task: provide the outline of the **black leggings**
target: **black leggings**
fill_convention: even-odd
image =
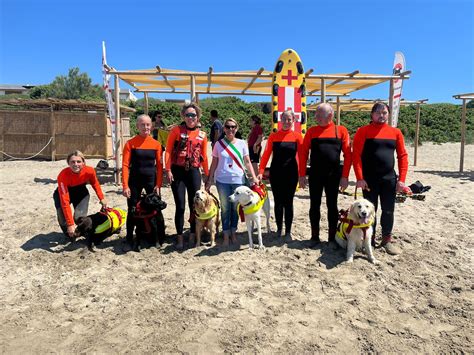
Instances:
[[[379,197],[382,211],[380,222],[382,229],[382,237],[389,236],[392,232],[394,221],[394,215],[396,191],[396,183],[397,179],[395,175],[390,177],[378,179],[366,179],[370,191],[363,190],[364,199],[365,198],[373,203],[376,212],[378,208],[378,201]],[[373,235],[375,239],[376,223],[376,219],[373,225]]]
[[[340,175],[336,173],[328,175],[322,176],[309,174],[310,208],[309,212],[312,233],[316,233],[319,237],[320,221],[320,209],[323,189],[325,193],[328,217],[329,234],[336,232],[338,220],[338,210],[337,203],[340,179]]]
[[[285,232],[290,234],[294,214],[293,209],[293,201],[298,181],[298,176],[297,165],[290,167],[281,168],[271,167],[270,172],[270,182],[274,200],[274,208],[275,218],[278,230],[281,231],[283,223],[283,213],[285,216]]]
[[[148,194],[152,192],[155,186],[155,175],[149,176],[141,176],[131,175],[129,181],[129,187],[131,192],[131,196],[127,200],[128,211],[126,225],[127,233],[126,237],[127,241],[131,242],[133,238],[133,232],[135,227],[135,223],[132,211],[140,199],[143,188],[146,192]]]
[[[186,190],[188,194],[188,205],[191,212],[193,209],[193,201],[195,194],[201,187],[201,174],[199,168],[191,168],[186,171],[184,167],[172,165],[171,170],[173,177],[173,181],[171,185],[176,207],[175,214],[175,225],[178,236],[183,233],[186,193]],[[195,232],[195,223],[191,222],[190,230],[191,234]]]

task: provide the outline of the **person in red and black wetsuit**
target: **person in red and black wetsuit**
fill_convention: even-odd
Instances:
[[[405,148],[403,133],[398,129],[386,124],[390,114],[389,106],[384,103],[376,103],[371,110],[371,123],[358,129],[354,137],[353,148],[353,159],[354,171],[357,179],[356,187],[362,189],[364,197],[373,203],[377,211],[379,197],[382,211],[381,219],[382,235],[382,245],[389,254],[397,254],[401,251],[393,245],[392,236],[392,230],[394,222],[394,213],[396,192],[403,191],[408,168],[408,155]],[[395,151],[397,155],[399,175],[398,179],[394,169],[395,162],[394,155]],[[373,238],[375,238],[376,222],[374,228]]]
[[[127,199],[128,212],[126,224],[127,228],[126,240],[129,248],[133,242],[133,234],[135,222],[131,212],[139,201],[143,188],[148,194],[154,191],[161,195],[161,190],[163,169],[161,160],[162,150],[160,143],[151,137],[152,127],[152,123],[151,118],[147,115],[143,114],[138,116],[136,124],[139,134],[132,138],[125,144],[123,152],[122,173],[123,194]]]
[[[181,113],[184,122],[171,130],[167,141],[167,145],[165,153],[165,165],[168,178],[170,182],[176,206],[175,217],[175,225],[177,233],[177,250],[183,250],[183,236],[184,216],[186,200],[186,190],[188,195],[188,205],[191,212],[193,208],[193,201],[196,191],[200,189],[201,185],[201,173],[200,168],[202,167],[206,176],[209,175],[207,153],[207,138],[206,133],[198,128],[199,120],[201,116],[201,110],[198,105],[193,103],[183,105]],[[195,231],[195,225],[191,217],[191,222],[189,240],[189,245],[194,245]]]
[[[343,126],[337,126],[333,122],[334,111],[330,104],[324,103],[317,107],[315,117],[318,125],[310,128],[304,137],[302,158],[300,166],[300,186],[305,189],[306,183],[306,165],[310,149],[311,151],[309,179],[310,203],[311,240],[309,245],[314,246],[320,242],[320,208],[323,190],[325,191],[328,214],[328,241],[334,241],[338,222],[338,209],[337,204],[339,188],[346,189],[348,185],[348,178],[352,161],[351,157],[350,138],[347,129]],[[340,156],[342,150],[344,161],[342,169],[340,163]]]
[[[281,237],[283,224],[283,215],[285,215],[285,240],[290,242],[292,237],[291,232],[293,217],[293,201],[298,181],[298,163],[297,154],[301,154],[303,141],[302,135],[293,131],[292,129],[295,119],[294,111],[288,110],[283,112],[281,118],[282,126],[282,130],[270,134],[260,164],[257,179],[261,180],[266,166],[271,155],[273,154],[272,161],[270,168],[270,182],[274,199],[274,208],[277,227],[277,237]]]
[[[94,168],[85,165],[85,159],[82,152],[77,150],[67,156],[67,162],[69,167],[62,170],[58,176],[57,180],[58,184],[58,188],[54,191],[53,197],[57,213],[58,222],[64,234],[72,238],[76,227],[75,222],[78,218],[87,216],[90,195],[86,186],[88,183],[92,186],[98,197],[102,206],[106,208],[106,201],[95,172]],[[73,215],[70,206],[72,202],[74,209],[74,217]]]

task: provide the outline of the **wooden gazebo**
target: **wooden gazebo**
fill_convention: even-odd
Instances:
[[[452,96],[456,99],[461,99],[462,101],[462,106],[461,129],[461,143],[460,162],[460,166],[459,171],[463,173],[464,167],[464,150],[465,146],[466,126],[466,119],[467,101],[472,100],[474,99],[474,93],[469,93],[465,94],[460,94]]]

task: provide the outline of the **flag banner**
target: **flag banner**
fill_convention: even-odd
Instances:
[[[115,108],[112,96],[112,90],[110,87],[110,74],[107,73],[106,66],[106,55],[105,42],[102,42],[102,61],[103,83],[103,87],[107,104],[109,121],[111,128],[112,142],[113,160],[116,156],[116,119]]]
[[[402,88],[403,80],[399,79],[394,80],[392,103],[393,101],[392,113],[391,118],[392,116],[392,126],[397,128],[400,104],[402,93]],[[395,57],[393,69],[393,74],[399,74],[405,71],[406,66],[403,52],[395,52]]]

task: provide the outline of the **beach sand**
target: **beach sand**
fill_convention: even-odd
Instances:
[[[0,353],[161,352],[209,353],[224,352],[330,352],[341,353],[380,352],[418,353],[460,352],[473,353],[473,276],[474,145],[466,146],[465,173],[458,173],[460,144],[425,144],[419,148],[418,166],[413,166],[413,148],[409,147],[410,163],[407,185],[417,180],[432,187],[423,202],[411,199],[396,206],[394,234],[403,254],[392,257],[379,248],[374,251],[379,265],[371,265],[363,254],[358,254],[352,265],[344,264],[345,252],[325,242],[315,249],[308,248],[306,241],[310,237],[308,190],[299,190],[295,198],[294,241],[284,245],[264,233],[265,251],[249,251],[245,224],[239,224],[239,245],[224,251],[221,247],[188,249],[182,253],[175,252],[174,240],[171,236],[161,249],[145,249],[140,253],[122,253],[124,232],[107,240],[92,253],[80,243],[69,244],[59,232],[52,197],[59,171],[66,166],[65,161],[10,161],[0,163],[0,325]],[[101,173],[100,177],[109,205],[126,208],[126,201],[110,174]],[[168,207],[164,212],[168,235],[174,235],[174,203],[169,187],[161,191]],[[327,222],[324,202],[322,208],[322,240],[326,239]],[[91,189],[90,214],[100,209],[97,198]],[[348,208],[352,197],[340,195],[339,208]],[[353,174],[349,191],[355,190]],[[89,160],[89,165],[95,166],[98,160]]]

